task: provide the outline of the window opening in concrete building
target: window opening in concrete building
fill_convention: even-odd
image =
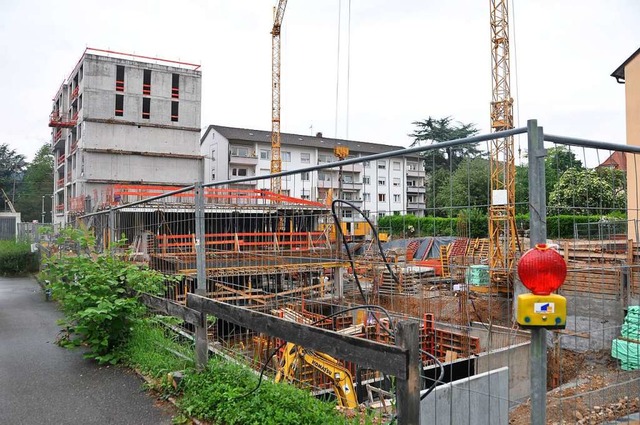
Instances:
[[[179,75],[177,74],[172,74],[172,90],[171,97],[176,99],[179,98]]]
[[[232,175],[235,176],[241,177],[243,176],[247,176],[247,169],[245,168],[233,168],[232,171]]]
[[[143,98],[142,109],[142,118],[145,119],[150,119],[150,98]]]
[[[402,170],[401,169],[401,163],[398,161],[393,161],[393,170],[398,171]]]
[[[400,186],[401,183],[401,179],[399,178],[395,178],[394,176],[393,181],[393,186]]]
[[[282,154],[282,161],[285,162],[291,162],[291,152],[285,151],[283,151]]]
[[[306,153],[302,152],[300,155],[301,163],[310,164],[310,153]]]
[[[393,195],[394,199],[394,202],[397,203],[401,202],[401,195],[397,194],[395,194]]]
[[[145,68],[143,78],[143,95],[150,95],[151,93],[151,70],[146,70]]]
[[[378,160],[377,165],[379,170],[380,169],[386,169],[386,161],[384,160]]]
[[[124,105],[124,95],[116,94],[115,103],[115,116],[123,116],[124,110],[123,111]]]
[[[310,179],[309,172],[302,172],[301,175],[301,180],[304,181],[309,181]]]
[[[378,180],[378,185],[381,186],[386,186],[386,178],[382,177],[379,177]]]
[[[363,176],[363,184],[368,185],[370,185],[370,176]]]
[[[175,101],[172,101],[171,106],[171,121],[173,122],[177,122],[179,118],[179,102]]]
[[[386,194],[378,194],[378,201],[381,202],[385,202],[386,200]]]
[[[271,158],[271,154],[270,150],[260,150],[260,159],[265,160],[270,160]]]
[[[116,91],[124,92],[125,70],[124,66],[120,65],[116,65]]]

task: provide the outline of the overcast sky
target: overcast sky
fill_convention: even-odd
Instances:
[[[288,0],[282,34],[282,131],[305,134],[320,131],[326,136],[406,146],[410,145],[413,120],[449,116],[458,121],[475,123],[482,132],[488,132],[491,83],[489,0]],[[271,125],[271,30],[275,0],[71,1],[0,0],[0,81],[3,99],[0,111],[3,128],[0,140],[30,158],[51,136],[47,126],[52,96],[77,62],[86,46],[203,64],[202,127],[214,124],[269,130]],[[609,74],[640,46],[640,0],[516,0],[511,10],[512,86],[518,124],[524,126],[528,118],[537,118],[545,132],[621,143],[625,142],[624,89]]]

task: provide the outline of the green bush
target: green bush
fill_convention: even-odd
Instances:
[[[115,349],[127,339],[133,322],[139,318],[146,309],[135,297],[130,295],[130,290],[157,293],[166,277],[155,271],[140,267],[109,255],[99,255],[92,251],[92,240],[88,234],[74,230],[61,237],[59,242],[66,244],[71,240],[76,240],[86,253],[81,255],[62,255],[44,260],[46,267],[40,279],[48,281],[54,299],[59,302],[65,317],[58,322],[63,326],[62,336],[58,341],[60,345],[70,348],[85,345],[90,349],[84,357],[96,359],[100,363],[116,363],[119,359],[119,353]]]
[[[465,220],[469,225],[469,236],[473,238],[488,238],[488,217],[478,210],[471,210],[470,213],[465,213],[453,218],[430,217],[416,217],[411,215],[403,216],[386,216],[379,219],[378,224],[381,231],[387,231],[396,238],[416,236],[455,236],[459,220]],[[548,238],[574,238],[574,224],[598,222],[602,217],[594,215],[584,216],[572,215],[547,216],[547,232]],[[519,231],[530,228],[529,214],[518,214],[516,218],[516,225]],[[617,211],[606,216],[611,220],[624,220],[625,216]],[[415,229],[413,233],[407,232],[410,225]]]
[[[20,275],[38,271],[37,255],[31,252],[31,247],[29,243],[19,243],[12,241],[0,241],[0,275]]]

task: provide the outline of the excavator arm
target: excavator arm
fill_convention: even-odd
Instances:
[[[337,360],[327,354],[307,351],[302,347],[288,342],[285,348],[281,367],[276,376],[276,382],[281,382],[283,379],[288,382],[292,382],[294,378],[296,370],[303,362],[322,373],[330,379],[339,405],[343,407],[353,409],[358,407],[358,402],[351,374],[346,368],[339,364]]]

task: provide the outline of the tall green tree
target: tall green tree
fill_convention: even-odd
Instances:
[[[416,128],[409,136],[415,138],[411,146],[423,144],[435,144],[447,141],[464,138],[477,134],[478,130],[474,124],[466,123],[454,122],[451,117],[435,118],[429,116],[426,120],[420,121],[416,121],[412,123]],[[464,158],[472,158],[482,154],[475,144],[468,144],[463,146],[434,151],[434,153],[429,155],[437,167],[450,167],[454,172]]]
[[[479,157],[467,159],[462,161],[456,171],[452,174],[448,184],[440,188],[436,201],[438,205],[454,207],[466,207],[487,208],[488,204],[489,182],[489,164],[487,159]]]
[[[515,185],[515,189],[516,211],[517,214],[527,214],[529,211],[529,189],[528,174],[529,170],[528,165],[516,165]]]
[[[21,213],[22,221],[41,220],[42,202],[44,196],[45,203],[45,211],[49,212],[53,185],[54,161],[50,144],[45,144],[38,150],[33,161],[26,168],[20,189],[16,198],[16,207]]]
[[[557,146],[548,149],[545,161],[545,182],[547,197],[547,201],[549,201],[549,197],[559,180],[566,171],[570,169],[580,170],[584,169],[582,162],[576,158],[575,154],[566,146]]]
[[[6,192],[10,199],[15,199],[15,193],[14,188],[16,188],[21,180],[27,164],[25,156],[17,153],[15,150],[9,148],[8,144],[0,144],[0,189],[2,189]],[[1,204],[4,210],[4,200],[2,196],[0,196],[0,206]]]
[[[443,192],[448,186],[450,178],[465,158],[473,158],[483,153],[474,145],[468,144],[456,148],[436,149],[425,152],[421,155],[426,173],[426,204],[433,214],[448,215],[439,207],[438,194]],[[437,118],[429,116],[426,120],[413,122],[415,129],[409,136],[415,138],[411,146],[426,144],[430,145],[467,137],[477,134],[478,130],[474,124],[455,122],[451,117]]]

